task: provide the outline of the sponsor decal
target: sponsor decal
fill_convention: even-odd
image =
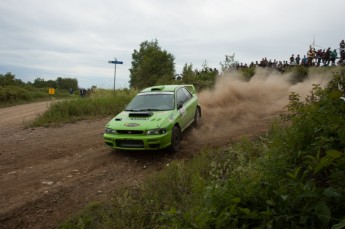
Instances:
[[[124,125],[128,127],[135,127],[140,126],[140,124],[134,123],[125,123]]]
[[[149,120],[149,118],[128,118],[125,120],[130,121],[137,121],[135,120],[144,121]]]
[[[186,110],[183,106],[182,108],[178,110],[180,114],[181,118],[182,117],[186,115]]]
[[[169,117],[169,121],[170,123],[174,122],[174,114],[171,114]]]

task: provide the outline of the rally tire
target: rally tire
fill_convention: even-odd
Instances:
[[[195,113],[193,124],[193,127],[196,128],[200,125],[201,112],[199,107],[197,107]]]
[[[178,126],[174,126],[172,130],[171,140],[170,151],[171,153],[175,153],[176,152],[180,149],[180,145],[182,137],[182,135],[179,127]]]

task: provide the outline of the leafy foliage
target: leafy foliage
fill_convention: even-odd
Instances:
[[[236,70],[236,66],[238,65],[238,61],[235,60],[235,54],[231,55],[225,55],[225,59],[223,63],[222,62],[220,63],[221,67],[221,72],[224,76],[225,75]]]
[[[191,64],[189,65],[185,64],[182,74],[182,82],[180,83],[188,84],[192,84],[198,89],[196,90],[200,90],[208,88],[212,88],[215,84],[216,80],[219,75],[218,70],[214,68],[215,69],[208,67],[206,60],[203,64],[203,65],[201,70],[196,70],[198,69],[193,70],[193,65]]]
[[[53,88],[63,90],[68,90],[72,89],[73,91],[77,91],[78,89],[78,80],[74,78],[65,78],[59,77],[55,80],[46,80],[42,78],[36,78],[34,81],[32,85],[37,88]]]
[[[136,88],[141,89],[150,86],[160,84],[167,84],[171,83],[174,79],[175,70],[174,61],[174,56],[161,48],[156,40],[150,42],[149,41],[145,41],[140,44],[140,49],[133,52],[132,57],[132,67],[128,70],[130,70],[130,88]]]
[[[21,79],[17,79],[16,80],[15,75],[9,72],[5,74],[0,74],[0,87],[11,86],[21,86],[25,84],[25,83],[20,80]]]

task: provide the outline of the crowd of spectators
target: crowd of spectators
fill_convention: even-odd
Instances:
[[[288,67],[301,65],[306,67],[313,66],[326,66],[345,65],[345,43],[343,39],[339,45],[338,49],[331,49],[330,47],[326,49],[318,49],[316,50],[314,45],[310,46],[306,54],[301,57],[298,53],[296,57],[292,54],[288,61],[277,61],[276,59],[272,60],[267,60],[267,58],[263,58],[260,62],[256,61],[255,63],[253,62],[250,63],[249,66],[246,64],[240,63],[237,65],[237,69],[241,69],[251,67],[262,67],[275,68],[279,70],[279,71],[283,71],[284,68]],[[339,50],[339,57],[337,51]]]

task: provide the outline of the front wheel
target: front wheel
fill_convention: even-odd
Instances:
[[[174,126],[172,130],[171,142],[170,151],[172,153],[173,153],[177,152],[180,148],[180,144],[182,137],[181,132],[179,128],[180,127]]]

